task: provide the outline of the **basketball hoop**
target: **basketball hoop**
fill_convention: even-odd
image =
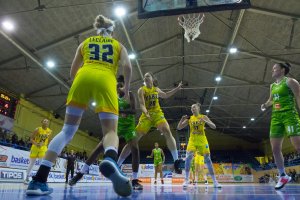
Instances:
[[[195,14],[195,13],[193,14],[183,15],[178,17],[178,22],[181,27],[185,30],[185,34],[184,35],[188,42],[197,38],[200,34],[200,25],[203,23],[205,15],[201,13],[199,14]]]

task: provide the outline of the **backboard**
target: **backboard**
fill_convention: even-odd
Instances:
[[[150,18],[162,16],[178,15],[183,14],[193,13],[208,12],[220,11],[225,10],[246,9],[250,7],[250,0],[138,0],[138,18]]]

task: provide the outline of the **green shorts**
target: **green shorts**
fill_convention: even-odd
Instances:
[[[154,161],[154,165],[155,167],[159,165],[162,165],[162,161]]]
[[[274,112],[272,113],[270,130],[270,138],[282,138],[285,136],[289,137],[294,136],[300,136],[300,129],[299,116],[297,111],[293,110],[289,111],[277,112]]]
[[[135,130],[135,126],[133,123],[133,126],[126,127],[122,126],[118,126],[118,135],[119,137],[123,137],[125,139],[126,143],[130,141],[136,137],[137,135]]]

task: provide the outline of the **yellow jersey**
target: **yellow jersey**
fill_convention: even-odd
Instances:
[[[205,136],[205,132],[204,129],[205,123],[204,121],[200,121],[201,118],[204,118],[204,115],[198,114],[200,115],[196,116],[192,115],[189,120],[190,133],[190,137]]]
[[[121,50],[121,46],[119,42],[113,38],[100,36],[93,36],[88,38],[83,42],[83,45],[81,49],[81,53],[83,57],[83,63],[84,61],[83,67],[89,67],[111,72],[115,75],[117,74],[120,57]]]
[[[145,106],[149,113],[150,112],[157,112],[161,111],[161,109],[159,103],[159,99],[157,89],[157,87],[147,88],[149,87],[143,86],[142,88],[144,92],[144,94]]]
[[[44,129],[41,127],[36,128],[38,129],[37,134],[36,134],[34,139],[33,140],[37,143],[43,143],[43,146],[47,146],[48,145],[48,141],[50,136],[52,132],[51,129],[48,128]]]

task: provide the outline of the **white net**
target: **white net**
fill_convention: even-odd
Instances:
[[[201,23],[203,23],[205,15],[200,13],[201,14],[193,14],[183,15],[179,17],[178,18],[179,25],[185,30],[185,34],[184,35],[188,42],[197,38],[200,34],[200,27]]]

